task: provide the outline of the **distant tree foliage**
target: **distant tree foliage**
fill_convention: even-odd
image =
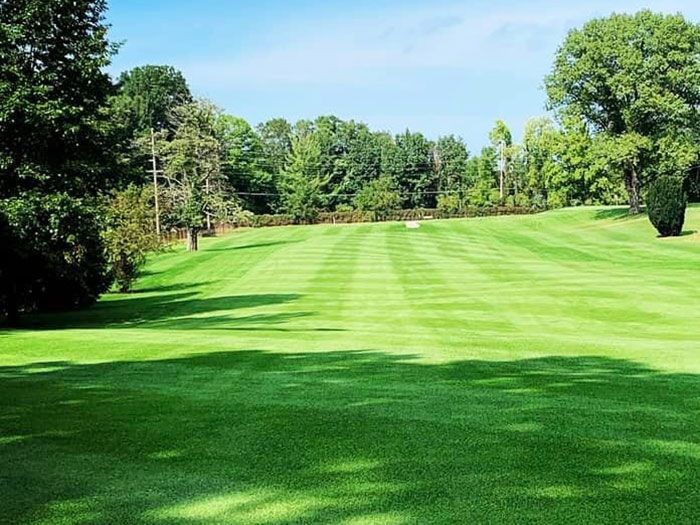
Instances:
[[[234,222],[241,212],[239,201],[232,193],[231,187],[222,170],[222,164],[224,155],[219,133],[219,110],[210,103],[205,101],[196,101],[177,107],[173,113],[174,131],[172,140],[161,139],[159,149],[164,162],[164,176],[166,180],[166,194],[171,204],[172,216],[170,222],[187,230],[187,246],[190,251],[198,251],[198,234],[204,228],[210,229],[214,220],[225,222]]]
[[[662,237],[675,236],[682,234],[687,204],[687,198],[684,186],[684,181],[681,177],[669,176],[661,176],[651,184],[647,198],[647,208],[649,219]]]
[[[395,180],[404,199],[406,207],[434,207],[436,202],[437,180],[433,167],[432,144],[422,133],[415,133],[408,131],[396,136],[394,144],[387,149],[383,162],[383,172]]]
[[[373,212],[375,219],[380,220],[392,212],[401,209],[402,201],[400,194],[397,190],[395,180],[387,176],[383,176],[368,183],[357,195],[354,200],[355,207],[359,210]]]
[[[159,131],[172,128],[171,115],[178,106],[192,101],[192,96],[187,83],[182,73],[171,66],[159,65],[147,65],[135,68],[120,75],[117,82],[118,96],[115,103],[122,109],[126,121],[125,126],[135,136],[149,132],[153,129]]]
[[[280,211],[293,217],[299,222],[306,223],[314,222],[325,203],[324,193],[328,180],[322,173],[322,154],[321,147],[316,137],[311,133],[298,136],[294,139],[286,167],[281,179],[281,200]]]

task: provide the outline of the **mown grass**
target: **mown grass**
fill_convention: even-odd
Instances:
[[[700,272],[700,208],[689,211],[688,235],[678,239],[658,240],[644,217],[632,219],[615,209],[564,210],[536,216],[429,222],[417,231],[395,224],[264,229],[204,241],[201,253],[170,252],[154,258],[133,295],[110,294],[90,311],[28,318],[26,329],[0,332],[0,522],[15,523],[583,523],[697,523],[700,519]]]

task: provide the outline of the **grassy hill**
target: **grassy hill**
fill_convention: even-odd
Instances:
[[[534,216],[426,222],[415,231],[401,223],[259,229],[203,241],[200,253],[188,254],[179,249],[154,257],[132,295],[109,294],[91,311],[32,317],[26,330],[0,333],[0,523],[265,523],[628,522],[699,522],[697,488],[700,484],[700,239],[700,207],[689,210],[685,237],[659,240],[645,217],[628,218],[622,209],[565,209]]]

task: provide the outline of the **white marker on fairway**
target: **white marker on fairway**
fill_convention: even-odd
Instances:
[[[417,221],[407,221],[406,223],[406,227],[410,229],[416,229],[420,228],[420,223]]]

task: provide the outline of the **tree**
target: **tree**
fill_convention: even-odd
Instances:
[[[173,113],[175,129],[172,141],[160,141],[161,152],[165,161],[164,174],[167,184],[167,195],[172,204],[174,223],[187,230],[187,249],[195,252],[198,248],[198,234],[204,227],[211,228],[212,220],[228,221],[235,220],[241,211],[222,172],[222,150],[217,127],[219,112],[212,104],[204,101],[197,101],[177,107]]]
[[[540,117],[529,120],[526,124],[523,136],[523,146],[525,161],[525,190],[533,201],[537,203],[546,203],[550,191],[556,194],[555,182],[565,178],[559,156],[561,152],[562,133],[551,119],[547,117]]]
[[[125,111],[127,121],[125,125],[131,132],[133,136],[149,133],[151,129],[158,131],[171,128],[170,116],[176,107],[192,101],[192,95],[185,79],[181,72],[171,66],[161,65],[145,65],[120,74],[117,84],[119,93],[116,103]]]
[[[467,200],[471,205],[478,206],[484,206],[496,204],[500,203],[500,196],[498,188],[496,150],[491,147],[483,147],[480,155],[473,157],[468,160],[466,168],[465,183]]]
[[[462,139],[452,135],[439,138],[435,146],[433,155],[434,159],[433,163],[436,174],[438,190],[442,192],[450,192],[461,196],[464,189],[464,185],[469,157],[469,153],[465,144]]]
[[[652,174],[653,154],[660,138],[685,133],[696,127],[700,102],[700,63],[697,59],[700,49],[700,26],[688,22],[680,15],[665,15],[642,11],[634,15],[618,14],[588,22],[583,28],[571,31],[557,53],[553,69],[545,80],[550,106],[558,111],[560,117],[581,116],[594,133],[607,136],[610,140],[606,144],[609,149],[619,148],[617,156],[624,159],[622,170],[631,213],[640,213],[640,189],[645,176]]]
[[[9,236],[9,246],[3,247],[3,290],[5,315],[11,321],[16,321],[20,312],[45,311],[80,308],[92,305],[109,284],[106,259],[100,233],[101,221],[95,206],[64,194],[45,195],[32,192],[0,202],[0,213],[3,217],[5,236]]]
[[[0,197],[13,196],[28,190],[67,192],[77,196],[96,192],[107,186],[115,171],[114,147],[110,142],[108,114],[105,109],[108,98],[113,92],[111,80],[105,71],[116,48],[106,40],[107,27],[104,22],[105,0],[6,0],[0,3]]]
[[[263,123],[257,126],[257,132],[261,140],[263,151],[264,165],[275,177],[283,171],[286,165],[287,159],[292,147],[292,127],[290,123],[284,119],[280,118],[276,118]]]
[[[509,182],[512,183],[512,166],[516,153],[516,147],[513,143],[511,131],[503,120],[497,120],[493,128],[489,134],[489,138],[493,149],[497,154],[497,159],[499,175],[499,186],[500,200],[503,201],[508,193]],[[510,185],[515,188],[515,184]]]
[[[281,199],[281,211],[290,215],[298,222],[311,223],[317,219],[320,209],[324,206],[325,202],[323,191],[327,185],[328,180],[322,176],[322,166],[321,149],[315,134],[304,134],[294,139],[288,160],[288,164],[282,176],[280,185]]]
[[[395,148],[387,148],[383,160],[382,170],[383,174],[391,176],[396,182],[402,195],[412,207],[434,207],[436,199],[435,194],[437,190],[437,180],[432,165],[432,144],[421,133],[413,133],[407,130],[405,133],[395,136]]]
[[[129,291],[133,282],[137,278],[142,267],[145,263],[147,254],[159,247],[160,241],[155,231],[153,211],[151,205],[152,197],[152,189],[148,187],[144,188],[133,185],[122,191],[115,193],[107,207],[103,238],[112,276],[121,292],[125,293]]]
[[[344,177],[338,188],[338,192],[348,195],[356,194],[369,182],[376,179],[381,175],[382,165],[382,151],[384,142],[390,140],[385,134],[372,133],[366,125],[352,122],[348,124],[349,141],[347,154],[345,158]],[[351,198],[338,199],[345,204],[350,202]]]
[[[383,176],[379,178],[371,181],[356,195],[354,202],[355,207],[360,210],[373,212],[375,220],[381,220],[385,218],[387,214],[401,208],[402,199],[396,188],[396,183],[391,177]]]
[[[217,125],[223,149],[224,158],[223,171],[230,184],[237,192],[246,193],[242,198],[246,208],[256,213],[267,213],[271,212],[276,203],[272,195],[276,190],[278,174],[272,172],[266,164],[264,156],[264,147],[260,138],[249,124],[244,119],[228,115],[221,115],[218,119]]]

